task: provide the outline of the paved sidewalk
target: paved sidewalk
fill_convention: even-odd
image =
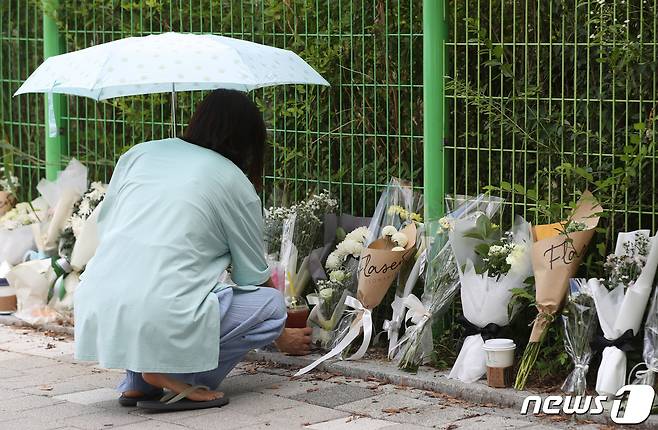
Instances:
[[[298,379],[291,379],[292,371],[263,363],[244,363],[234,370],[221,387],[232,400],[225,408],[173,413],[147,413],[134,408],[123,408],[118,405],[114,388],[122,376],[121,372],[99,369],[87,363],[75,362],[72,357],[73,344],[69,337],[35,332],[29,329],[0,326],[0,428],[5,430],[55,429],[223,429],[298,429],[330,430],[339,429],[372,430],[420,429],[435,428],[450,430],[465,429],[489,430],[521,428],[531,430],[578,428],[587,430],[602,428],[597,425],[576,425],[563,421],[521,417],[517,411],[470,403],[437,393],[382,383],[378,381],[347,378],[326,373],[317,373]]]

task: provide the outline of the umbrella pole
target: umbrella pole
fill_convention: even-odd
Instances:
[[[170,136],[173,138],[176,137],[176,93],[174,88],[174,84],[172,84],[171,103],[171,122],[172,120]]]

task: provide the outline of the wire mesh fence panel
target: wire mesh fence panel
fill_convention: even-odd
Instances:
[[[263,111],[269,128],[269,145],[265,170],[266,200],[280,200],[283,192],[293,201],[315,190],[328,189],[339,196],[343,211],[365,215],[373,209],[378,194],[391,176],[402,177],[421,187],[422,147],[421,97],[422,93],[421,57],[422,33],[420,1],[348,1],[322,2],[313,0],[271,1],[215,0],[137,2],[63,0],[56,17],[66,42],[66,50],[70,51],[121,38],[170,31],[220,34],[293,50],[313,66],[333,85],[329,88],[306,86],[286,86],[254,91],[252,95]],[[94,178],[107,180],[117,157],[135,143],[170,136],[170,97],[167,93],[121,98],[98,102],[68,95],[67,111],[63,120],[69,156],[78,158],[88,165]],[[12,58],[3,56],[2,90],[4,105],[1,120],[9,141],[24,153],[37,154],[36,148],[43,140],[43,95],[9,97],[41,61],[41,10],[36,2],[27,3],[11,0],[2,6],[2,48],[12,52]],[[204,94],[191,92],[178,94],[177,113],[177,133],[181,132],[194,107]],[[30,51],[22,50],[22,40],[30,36]],[[32,147],[22,144],[28,138]]]

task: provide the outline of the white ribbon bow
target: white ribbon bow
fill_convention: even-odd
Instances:
[[[386,333],[389,341],[388,354],[389,360],[394,357],[399,336],[399,331],[401,327],[401,321],[404,314],[404,299],[396,294],[394,301],[391,304],[392,311],[393,309],[391,320],[384,320],[382,327]]]
[[[299,376],[309,372],[323,362],[336,356],[343,352],[358,336],[363,328],[363,339],[359,350],[347,359],[350,360],[357,360],[362,358],[367,350],[372,336],[372,318],[371,311],[363,306],[359,300],[353,297],[349,296],[345,300],[345,304],[355,310],[351,312],[356,313],[356,318],[352,324],[347,334],[332,350],[309,365],[299,370],[294,376]]]
[[[408,310],[406,314],[405,321],[411,321],[412,325],[408,326],[404,336],[395,347],[397,349],[412,338],[418,332],[419,332],[431,317],[431,313],[429,311],[423,304],[418,297],[413,294],[411,294],[403,300],[403,304]],[[423,352],[426,352],[426,346],[423,345]]]

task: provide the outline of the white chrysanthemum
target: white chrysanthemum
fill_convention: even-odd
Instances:
[[[398,232],[396,228],[395,227],[391,225],[386,225],[382,230],[382,236],[385,237],[390,237],[397,233]]]
[[[85,221],[81,218],[77,216],[75,216],[71,218],[71,226],[75,237],[78,238],[84,225]]]
[[[357,257],[360,255],[363,248],[363,244],[355,240],[346,239],[337,246],[337,252],[341,255],[345,256],[350,255]]]
[[[78,214],[84,217],[88,217],[91,213],[92,211],[89,199],[85,198],[84,197],[80,204],[78,210]]]
[[[343,282],[346,278],[347,276],[343,270],[333,270],[335,271],[331,271],[329,277],[331,281],[339,282]]]
[[[353,240],[361,243],[365,242],[365,241],[369,234],[369,231],[367,227],[359,227],[351,232],[346,236],[346,240]]]
[[[496,255],[501,253],[504,251],[504,247],[502,246],[496,245],[492,245],[489,249],[488,255]]]
[[[334,289],[329,287],[330,288],[325,288],[321,290],[320,290],[319,294],[320,298],[324,299],[325,300],[331,299],[332,295],[333,297]]]
[[[392,251],[397,251],[395,252],[401,251],[405,251],[405,248],[400,246],[395,246],[397,247],[392,248]]]
[[[406,246],[408,242],[408,238],[407,237],[404,233],[398,232],[393,235],[392,235],[391,239],[396,245],[400,247],[404,247]]]
[[[343,262],[343,257],[335,251],[334,250],[328,257],[325,265],[328,270],[338,270],[342,264]]]

